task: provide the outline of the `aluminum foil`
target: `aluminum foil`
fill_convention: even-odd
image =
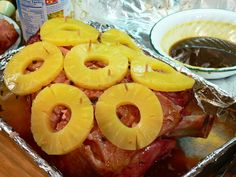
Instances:
[[[236,152],[232,150],[235,149],[236,145],[236,138],[234,138],[232,139],[221,147],[210,154],[204,159],[196,166],[190,170],[187,174],[184,175],[184,177],[191,177],[200,176],[202,173],[205,177],[207,173],[208,174],[213,172],[207,172],[214,169],[208,169],[210,165],[217,165],[216,163],[223,165],[224,164],[227,158],[231,158],[232,157],[234,152]],[[219,177],[221,175],[223,176],[225,170],[228,170],[228,166],[226,166],[225,169],[221,170],[220,169],[218,173]],[[230,163],[229,163],[230,165],[232,164]],[[229,161],[232,162],[234,161]],[[226,159],[224,159],[225,157]]]
[[[193,73],[182,65],[176,63],[169,60],[169,59],[159,55],[153,50],[151,46],[143,44],[142,42],[143,38],[134,38],[137,37],[132,35],[134,34],[130,34],[143,50],[150,55],[163,61],[174,67],[177,70],[181,72],[191,76],[192,77],[196,80],[196,83],[193,88],[194,90],[195,97],[197,100],[199,105],[205,112],[212,113],[216,113],[216,115],[220,118],[226,119],[231,119],[236,122],[236,99],[232,97],[227,93],[217,86],[208,81],[201,77]],[[106,31],[107,29],[114,28],[120,28],[113,24],[104,24],[90,20],[86,21],[92,26],[96,28],[100,31]],[[126,32],[129,33],[129,31]]]
[[[101,23],[114,25],[116,28],[123,29],[131,34],[141,44],[148,48],[152,48],[149,42],[149,34],[151,29],[156,22],[165,16],[180,11],[189,9],[200,8],[218,8],[230,10],[236,10],[236,1],[234,0],[175,0],[72,0],[73,5],[74,9],[74,17],[85,21],[89,20],[93,20]]]
[[[11,139],[24,151],[26,152],[26,153],[38,166],[40,168],[48,174],[49,176],[54,177],[62,177],[62,174],[54,168],[52,167],[43,159],[28,146],[24,140],[20,137],[19,136],[17,132],[13,131],[11,127],[7,124],[0,118],[0,132],[5,132],[9,137]]]
[[[113,25],[117,28],[122,29],[126,31],[133,36],[134,36],[137,42],[149,49],[153,49],[152,48],[149,41],[149,34],[151,29],[156,22],[165,16],[180,11],[189,9],[202,8],[214,8],[225,9],[229,10],[236,11],[236,0],[171,0],[71,0],[74,8],[74,15],[76,19],[80,19],[84,21],[93,20],[104,24],[108,24]],[[236,75],[225,79],[215,80],[211,80],[212,83],[217,84],[221,88],[228,92],[230,96],[236,97]]]
[[[171,61],[167,58],[161,56],[155,52],[150,43],[149,34],[153,26],[158,20],[167,15],[182,10],[196,8],[221,8],[231,10],[236,10],[236,1],[211,0],[157,0],[92,0],[85,1],[81,0],[75,0],[74,3],[75,18],[87,22],[101,31],[104,31],[112,27],[120,29],[125,31],[131,35],[139,45],[142,48],[151,55],[169,64],[174,67],[179,71],[192,76],[197,81],[194,87],[195,95],[201,108],[207,112],[212,113],[217,113],[218,117],[225,117],[236,120],[236,99],[230,93],[226,92],[219,87],[199,76],[194,74],[189,70],[181,65]]]
[[[195,8],[220,8],[232,10],[236,10],[236,1],[232,0],[225,1],[223,0],[200,0],[142,0],[81,0],[72,0],[72,2],[74,9],[75,18],[80,19],[94,26],[101,31],[105,31],[109,28],[113,27],[127,31],[146,52],[155,57],[160,59],[176,68],[179,71],[192,76],[196,80],[196,84],[194,86],[194,93],[200,107],[205,111],[211,114],[216,114],[220,120],[228,123],[232,122],[236,123],[236,99],[212,83],[192,73],[187,69],[182,66],[170,61],[166,58],[159,56],[152,48],[149,41],[149,32],[156,21],[169,14],[181,10]],[[203,173],[207,167],[214,163],[215,164],[219,162],[224,155],[235,147],[236,143],[235,137],[210,154],[195,167],[184,176],[197,176]],[[56,171],[30,149],[20,137],[16,135],[13,139],[18,144],[32,157],[37,164],[51,176],[60,176],[60,173]],[[3,56],[0,56],[0,72],[2,72],[5,66],[13,54],[17,53],[21,49],[10,51]],[[5,124],[0,118],[0,127],[1,131],[6,131],[9,135],[12,131],[7,124]]]
[[[226,122],[230,122],[232,121],[236,123],[236,105],[235,100],[226,93],[214,85],[194,74],[190,71],[182,66],[168,61],[167,59],[157,55],[149,48],[142,46],[145,51],[151,55],[168,63],[174,67],[181,72],[188,74],[195,78],[196,82],[194,86],[194,91],[195,97],[202,109],[211,114],[216,113],[219,118]],[[234,138],[221,147],[216,150],[209,155],[201,162],[188,173],[187,173],[185,177],[196,176],[204,171],[205,167],[209,165],[218,161],[221,159],[222,155],[229,151],[232,147],[236,145],[236,139]],[[33,151],[29,148],[25,142],[17,134],[13,137],[11,136],[16,143],[20,145],[20,147],[28,153],[39,166],[41,168],[47,172],[51,176],[55,177],[60,176],[60,173],[50,166]],[[13,50],[0,57],[0,72],[4,70],[6,65],[13,55],[21,50],[24,46],[16,50]],[[103,24],[97,22],[91,21],[87,22],[101,31],[105,31],[110,28],[114,27],[113,25]],[[13,132],[9,126],[0,119],[0,130],[7,132],[10,136]],[[194,147],[189,147],[189,143],[186,144],[185,142],[191,142],[190,145],[195,143],[194,141],[195,137],[191,139],[182,139],[181,142],[183,145],[188,147],[187,150]],[[0,80],[3,81],[3,75],[0,73]],[[235,132],[236,134],[236,127]]]

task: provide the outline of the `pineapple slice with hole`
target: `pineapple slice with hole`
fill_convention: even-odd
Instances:
[[[47,41],[52,43],[58,46],[74,46],[83,43],[88,43],[89,41],[94,42],[96,42],[99,35],[99,33],[95,28],[80,21],[68,18],[54,18],[45,22],[40,29],[40,36],[43,41]]]
[[[47,154],[58,155],[65,154],[72,151],[80,146],[87,137],[90,131],[93,126],[93,107],[90,101],[86,95],[79,89],[73,86],[65,84],[54,84],[50,86],[45,88],[38,94],[33,102],[32,106],[31,121],[31,130],[34,138],[36,142]],[[58,105],[63,105],[71,109],[71,116],[69,121],[64,128],[58,131],[53,130],[50,124],[50,120],[53,109]]]
[[[44,86],[47,85],[56,78],[58,74],[62,71],[63,67],[63,57],[61,51],[57,47],[50,43],[46,42],[37,42],[27,46],[21,50],[21,51],[14,55],[7,65],[4,71],[4,81],[9,90],[18,95],[24,95],[33,93],[39,90]],[[29,65],[36,61],[43,62],[42,66],[36,70],[32,72],[26,73],[26,70]]]
[[[68,53],[65,58],[64,65],[64,69],[67,77],[75,83],[75,85],[85,88],[90,89],[102,90],[111,86],[122,80],[125,76],[128,70],[128,59],[119,52],[119,50],[114,47],[108,45],[98,44],[82,44],[72,48]],[[106,66],[102,68],[92,69],[89,68],[84,64],[89,61],[98,61],[104,63]]]
[[[192,88],[195,82],[195,80],[190,77],[178,72],[170,66],[162,62],[151,57],[146,56],[142,56],[143,60],[139,59],[131,62],[131,76],[134,81],[141,84],[145,85],[150,88],[157,91],[174,92],[186,90]]]
[[[159,101],[155,94],[151,90],[144,86],[140,84],[134,83],[129,83],[125,84],[120,84],[113,86],[108,89],[100,96],[95,109],[95,115],[98,125],[105,137],[115,145],[120,148],[127,150],[135,150],[143,148],[153,142],[157,137],[161,129],[163,121],[163,114],[161,106]],[[139,110],[140,114],[140,120],[135,127],[129,127],[123,124],[118,117],[116,113],[117,108],[123,105],[132,105],[136,106]]]
[[[133,40],[129,35],[122,31],[117,29],[111,29],[109,30],[105,31],[107,32],[102,33],[101,38],[101,42],[104,43],[111,43],[120,44],[128,47],[129,48],[140,52],[141,51],[138,46],[137,46]]]
[[[115,29],[111,29],[109,30],[108,30],[101,35],[101,42],[107,44],[112,45],[118,48],[122,54],[128,58],[129,62],[130,62],[139,58],[140,55],[144,55],[142,50],[138,48],[138,47],[130,36],[124,32],[120,30]]]

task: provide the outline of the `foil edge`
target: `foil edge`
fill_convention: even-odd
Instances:
[[[12,127],[11,127],[5,122],[0,117],[0,131],[2,131],[6,133],[10,139],[12,139],[18,146],[20,148],[35,162],[38,167],[44,171],[51,177],[62,177],[62,174],[55,168],[51,166],[35,152],[31,149],[31,148],[25,141],[25,140],[20,137],[17,132],[13,131]]]

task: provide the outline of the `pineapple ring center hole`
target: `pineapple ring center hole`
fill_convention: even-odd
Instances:
[[[67,107],[63,105],[59,105],[55,106],[51,114],[50,119],[51,129],[52,127],[53,131],[57,131],[56,132],[61,130],[67,125],[70,120],[71,116],[71,110]]]
[[[92,60],[88,60],[85,62],[85,66],[90,69],[94,70],[106,67],[108,64],[108,63],[103,60],[99,59],[90,59]]]
[[[116,110],[116,114],[122,123],[128,127],[132,128],[133,127],[134,127],[139,123],[140,119],[140,112],[137,106],[136,106],[132,104],[122,104],[124,105],[120,105]]]
[[[33,60],[32,61],[26,68],[24,72],[25,74],[36,71],[37,70],[43,65],[44,61],[44,60],[40,58],[37,58]]]

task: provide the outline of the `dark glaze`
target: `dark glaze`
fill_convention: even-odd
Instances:
[[[201,48],[195,46],[195,47],[188,46],[187,48],[183,48],[182,46],[186,43],[190,43],[197,39],[204,40],[204,37],[200,37],[196,38],[190,38],[182,40],[176,43],[171,47],[169,51],[169,55],[177,60],[190,65],[194,66],[198,66],[208,68],[220,68],[232,66],[236,66],[236,55],[228,52],[222,49],[221,50],[213,49],[210,48],[205,46]],[[230,44],[230,46],[233,46],[234,50],[236,49],[236,45],[233,44],[223,40],[221,41]],[[205,38],[206,40],[207,42],[207,38]]]

